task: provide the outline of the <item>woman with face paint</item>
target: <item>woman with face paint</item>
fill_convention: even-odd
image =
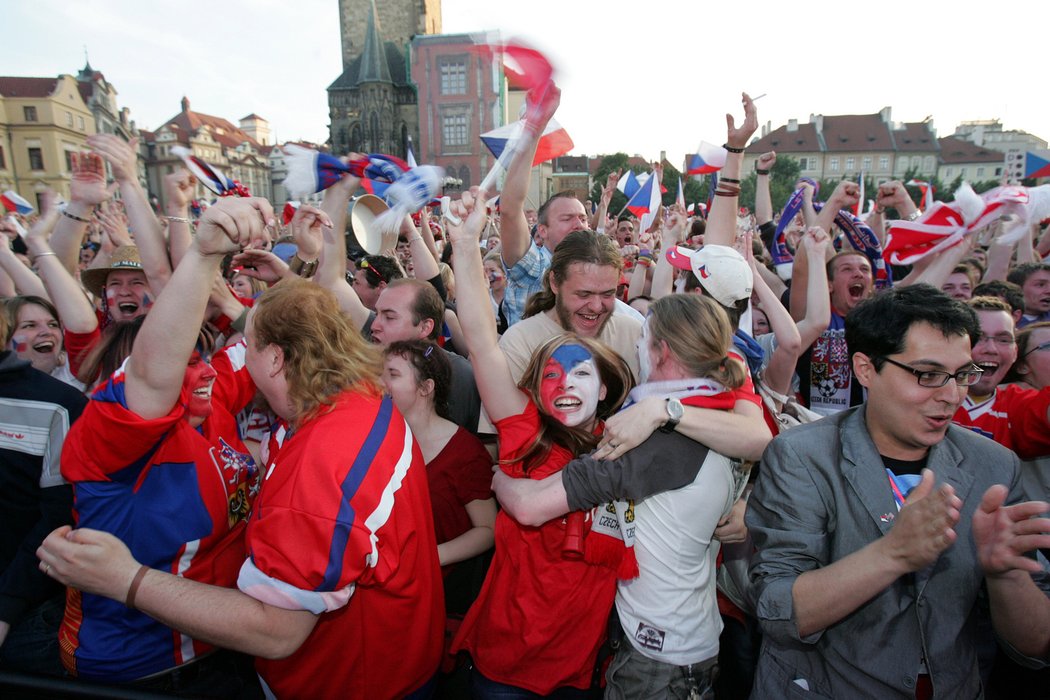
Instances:
[[[57,309],[47,299],[37,296],[17,296],[4,301],[9,318],[10,336],[7,343],[20,359],[29,361],[33,367],[83,391],[85,385],[78,381],[71,371],[63,343],[63,332]]]
[[[453,650],[467,650],[473,658],[472,689],[475,698],[549,696],[572,698],[588,696],[598,650],[604,638],[620,566],[629,556],[619,530],[598,531],[580,512],[533,527],[524,527],[503,512],[496,517],[494,559],[481,592],[453,642]],[[575,456],[591,451],[597,443],[603,420],[621,404],[633,381],[626,363],[602,344],[571,334],[556,335],[538,349],[518,384],[513,381],[506,359],[497,344],[496,322],[489,303],[478,239],[485,222],[485,198],[472,191],[454,206],[461,223],[448,226],[455,271],[460,290],[458,310],[482,402],[500,437],[500,470],[517,479],[541,479],[557,472]]]
[[[237,344],[212,355],[212,339],[201,331],[206,302],[224,253],[234,245],[222,228],[223,207],[215,206],[202,220],[199,234],[148,315],[110,325],[99,344],[118,347],[112,355],[116,363],[130,344],[130,355],[99,386],[67,439],[62,456],[62,476],[74,486],[77,527],[103,530],[120,538],[143,565],[136,581],[151,567],[210,584],[233,587],[245,558],[244,531],[250,506],[259,485],[259,472],[239,436],[235,416],[256,394],[245,364],[245,345]],[[169,628],[134,608],[134,583],[123,602],[69,588],[65,618],[59,634],[63,665],[74,676],[151,689],[212,697],[236,695],[240,689],[239,660]],[[194,673],[179,674],[179,667],[194,661]],[[64,535],[75,542],[78,530]]]

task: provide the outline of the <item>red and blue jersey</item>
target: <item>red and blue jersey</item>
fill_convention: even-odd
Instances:
[[[211,362],[217,373],[212,395],[212,413],[198,430],[189,426],[183,405],[178,404],[164,417],[147,420],[127,409],[123,367],[95,391],[81,419],[73,426],[62,455],[62,475],[74,485],[76,524],[110,532],[126,543],[137,560],[153,568],[207,583],[232,587],[245,555],[243,538],[248,510],[258,488],[258,471],[238,435],[234,414],[250,401],[255,388],[244,366],[244,344],[239,344],[216,355]],[[66,614],[59,636],[63,662],[69,671],[79,677],[121,682],[157,673],[185,663],[211,648],[111,599],[69,589]]]
[[[955,423],[994,440],[1017,453],[1021,459],[1028,460],[1050,455],[1050,427],[1047,416],[1050,405],[1050,388],[1041,390],[1025,389],[1012,384],[998,386],[993,396],[976,403],[968,395],[952,419]]]
[[[442,649],[444,622],[442,588],[425,466],[406,423],[390,399],[348,391],[338,397],[333,405],[294,430],[279,426],[268,446],[264,483],[247,527],[248,555],[237,586],[256,599],[288,609],[310,610],[321,617],[301,648],[284,660],[257,660],[257,670],[277,697],[398,699],[422,687],[437,670]]]

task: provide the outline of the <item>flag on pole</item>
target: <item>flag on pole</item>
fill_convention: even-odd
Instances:
[[[636,190],[634,194],[629,200],[626,207],[633,215],[641,219],[642,215],[654,211],[653,202],[655,199],[657,208],[659,204],[659,193],[655,186],[655,178],[650,177]]]
[[[6,190],[0,197],[0,204],[9,212],[14,212],[23,215],[27,215],[34,211],[34,207],[25,199],[13,190]]]
[[[865,198],[865,180],[864,171],[862,169],[859,176],[859,196],[858,201],[854,208],[855,215],[859,217],[863,214]]]
[[[627,170],[620,178],[617,184],[617,189],[624,194],[626,198],[630,201],[641,186],[638,176],[632,170]]]
[[[407,148],[406,161],[408,165],[409,169],[417,167],[418,163],[417,163],[413,152],[411,135],[408,136]]]
[[[540,138],[532,165],[536,165],[561,156],[571,151],[574,145],[572,140],[567,131],[552,117]],[[493,130],[480,135],[481,139],[490,152],[498,159],[506,148],[509,140],[517,138],[524,126],[524,121],[520,120]]]
[[[921,208],[924,212],[933,205],[935,190],[929,182],[921,180],[913,179],[904,184],[917,187],[920,189],[922,204]]]
[[[683,185],[681,177],[678,178],[678,183],[676,199],[676,204],[683,212],[686,206],[685,201]]]
[[[723,168],[726,162],[728,153],[724,147],[716,146],[706,142],[701,142],[697,153],[688,155],[687,175],[701,175],[715,172]]]

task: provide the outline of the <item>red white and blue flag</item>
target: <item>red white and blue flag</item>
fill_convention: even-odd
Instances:
[[[249,190],[237,181],[224,175],[218,168],[193,155],[190,150],[182,146],[175,146],[171,148],[171,153],[181,158],[188,169],[204,186],[218,196],[232,196],[251,197]]]
[[[929,182],[926,181],[911,179],[905,185],[918,187],[920,191],[922,201],[921,208],[924,212],[933,206],[935,190]]]
[[[13,212],[22,215],[27,215],[34,211],[34,207],[25,199],[12,190],[6,190],[0,197],[0,204],[9,212]]]
[[[724,168],[728,153],[724,147],[718,146],[705,142],[701,142],[697,153],[688,155],[687,174],[692,176],[713,173]]]
[[[568,132],[552,117],[540,138],[532,165],[534,166],[569,153],[573,149],[574,144]],[[481,135],[481,140],[492,154],[498,159],[506,148],[509,141],[518,138],[524,128],[524,120],[519,121],[494,129]]]
[[[1050,151],[1043,150],[1041,151],[1030,151],[1025,154],[1025,178],[1041,178],[1050,177]]]

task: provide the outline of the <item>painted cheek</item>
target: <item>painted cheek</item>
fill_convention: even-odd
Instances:
[[[543,408],[549,413],[553,413],[554,409],[553,406],[555,398],[563,387],[563,371],[560,365],[553,360],[549,360],[544,369],[544,377],[541,382],[540,391],[540,397]],[[556,375],[552,377],[545,376],[553,372]]]
[[[12,349],[17,353],[25,353],[28,349],[28,344],[26,339],[24,336],[16,335],[12,338],[11,345],[12,343]]]
[[[143,294],[142,300],[142,304],[144,308],[149,308],[153,305],[154,301],[148,294]]]

